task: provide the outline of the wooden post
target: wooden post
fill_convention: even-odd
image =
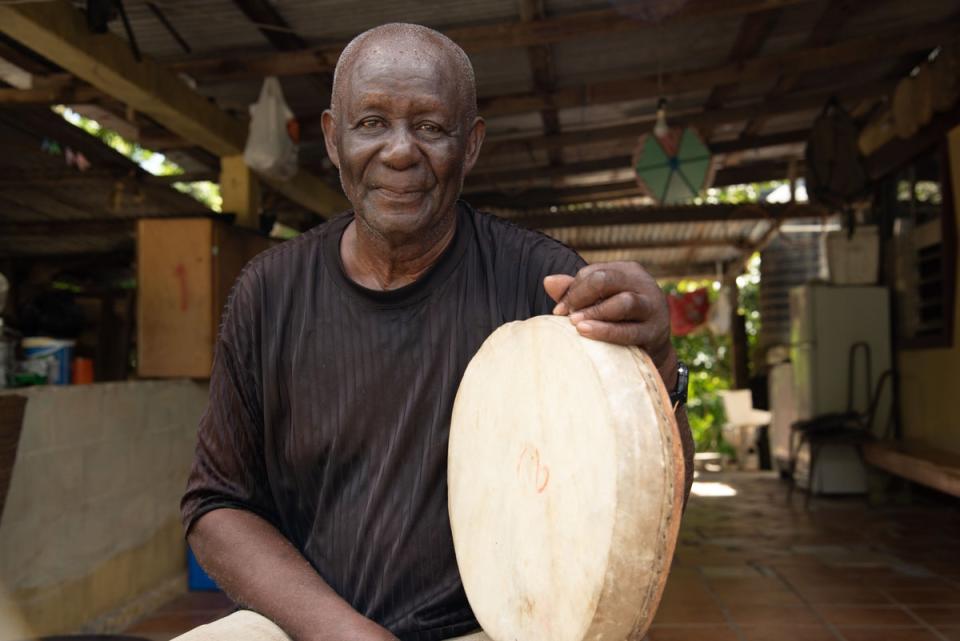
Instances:
[[[222,211],[235,214],[237,224],[255,230],[259,230],[260,201],[260,185],[258,179],[247,166],[242,155],[221,156],[221,165],[220,184],[222,200]]]
[[[748,345],[745,324],[745,317],[739,313],[739,290],[735,277],[728,280],[727,284],[731,289],[732,304],[731,315],[731,351],[730,355],[731,361],[732,387],[736,389],[744,389],[749,387]]]

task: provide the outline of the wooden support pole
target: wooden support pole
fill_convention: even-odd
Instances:
[[[221,165],[220,184],[222,201],[222,211],[236,215],[236,223],[250,229],[259,230],[259,221],[261,197],[260,185],[256,176],[247,166],[242,155],[221,156]]]
[[[733,389],[744,389],[749,388],[749,369],[748,346],[745,322],[745,317],[739,313],[739,290],[735,277],[724,283],[731,289],[731,350],[730,354],[731,362],[732,383]]]

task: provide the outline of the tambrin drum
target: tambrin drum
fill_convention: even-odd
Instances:
[[[485,633],[494,641],[639,641],[652,620],[666,580],[677,537],[683,499],[684,477],[682,448],[668,395],[650,358],[640,350],[582,338],[566,317],[543,316],[502,326],[489,337],[467,367],[456,398],[450,432],[448,472],[449,512],[458,565],[469,601]]]

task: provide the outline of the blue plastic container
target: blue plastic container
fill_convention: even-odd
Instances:
[[[192,551],[188,545],[187,550],[188,572],[188,589],[191,591],[208,591],[217,592],[221,591],[215,582],[209,576],[199,564]]]
[[[71,383],[71,366],[75,342],[71,340],[56,339],[49,337],[26,337],[21,343],[25,357],[29,361],[39,365],[43,363],[47,378],[47,383],[53,385],[67,385]]]

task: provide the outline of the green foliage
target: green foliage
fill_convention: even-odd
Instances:
[[[690,386],[687,413],[698,451],[732,451],[722,438],[721,428],[725,419],[720,392],[731,388],[732,383],[731,352],[731,337],[727,335],[716,336],[705,327],[685,336],[674,336],[673,343],[680,360],[687,364],[690,370]],[[760,329],[759,308],[759,255],[755,254],[748,263],[746,273],[737,279],[740,300],[738,311],[744,315],[749,349],[754,349]],[[706,287],[712,305],[718,300],[721,285],[719,281],[681,281],[676,283],[663,283],[662,287],[666,293],[685,293]]]
[[[731,340],[729,335],[715,336],[705,327],[689,335],[673,337],[673,342],[679,358],[690,367],[690,386],[687,413],[698,451],[719,451],[732,453],[730,446],[723,441],[721,428],[725,419],[720,392],[732,388],[732,372],[730,360]],[[745,274],[737,278],[739,293],[738,312],[744,315],[749,351],[753,350],[757,344],[760,328],[759,300],[760,262],[759,253],[750,258]],[[709,204],[758,202],[762,196],[781,184],[780,181],[709,189],[705,195],[696,199],[695,204]],[[712,305],[718,299],[721,283],[717,281],[682,281],[674,283],[661,283],[666,293],[686,293],[703,287],[708,290]]]
[[[149,173],[159,176],[171,176],[183,174],[183,169],[160,153],[141,147],[139,143],[127,140],[117,132],[104,127],[97,122],[63,106],[56,106],[52,109],[69,122],[96,137],[119,153],[132,160]],[[173,188],[194,198],[216,212],[221,212],[222,201],[219,184],[208,181],[200,182],[178,182],[173,184]]]

